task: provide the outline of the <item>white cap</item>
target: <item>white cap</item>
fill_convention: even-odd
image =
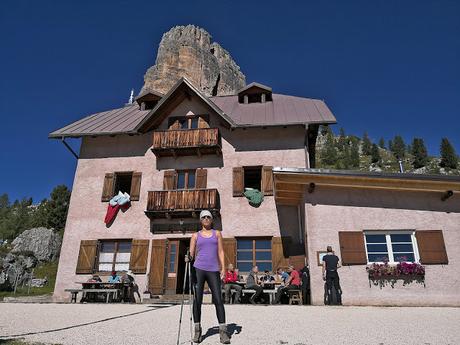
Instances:
[[[202,210],[200,213],[200,219],[201,219],[205,216],[209,216],[212,220],[213,218],[213,217],[210,211],[206,210]]]

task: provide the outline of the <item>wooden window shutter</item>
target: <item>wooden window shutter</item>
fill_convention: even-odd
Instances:
[[[343,265],[363,265],[367,264],[367,260],[364,242],[364,235],[362,231],[348,231],[344,232],[339,232],[339,239],[341,256],[341,260]]]
[[[271,166],[263,166],[262,169],[262,184],[261,182],[262,187],[262,191],[264,195],[273,195],[273,173],[272,171],[273,167]]]
[[[163,189],[166,190],[171,190],[175,188],[175,183],[176,171],[174,170],[168,170],[164,171],[164,178]]]
[[[195,188],[199,188],[203,189],[207,188],[207,169],[202,169],[200,168],[196,170],[196,177],[195,184]]]
[[[114,188],[114,173],[106,173],[105,175],[101,200],[103,202],[109,201],[113,196]]]
[[[198,128],[208,128],[210,127],[208,123],[204,118],[200,116],[198,119]]]
[[[151,264],[150,268],[149,281],[149,289],[152,294],[163,294],[165,289],[166,279],[166,258],[167,240],[152,240]]]
[[[76,274],[90,274],[94,273],[97,251],[98,240],[82,240],[80,243],[80,248],[79,253],[76,270]]]
[[[237,243],[235,238],[223,238],[223,246],[225,262],[225,269],[231,263],[236,269],[236,255]]]
[[[233,170],[233,196],[242,196],[244,191],[244,171],[243,167],[234,167]]]
[[[130,198],[131,201],[138,201],[140,196],[140,192],[142,173],[140,172],[133,172],[131,185]]]
[[[415,231],[417,241],[420,258],[420,262],[423,264],[448,264],[448,259],[444,241],[443,234],[441,230],[427,230],[423,231]]]
[[[147,270],[147,262],[148,256],[149,240],[134,239],[131,245],[130,268],[134,273],[141,274],[145,274]]]
[[[289,241],[289,238],[273,237],[272,240],[272,267],[273,271],[275,271],[280,267],[287,268],[289,264],[289,262],[288,253],[284,254],[283,245],[283,240],[285,241]]]

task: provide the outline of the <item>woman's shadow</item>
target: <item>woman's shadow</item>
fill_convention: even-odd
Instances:
[[[242,330],[242,326],[232,323],[227,325],[227,331],[230,338],[235,334],[240,334]],[[216,334],[219,334],[219,327],[217,326],[215,327],[209,328],[207,331],[203,336],[202,340],[206,339],[206,338]]]

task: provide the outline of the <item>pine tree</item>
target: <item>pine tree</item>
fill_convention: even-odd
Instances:
[[[358,141],[354,140],[353,139],[351,143],[350,156],[350,166],[354,168],[359,168],[360,162],[359,149],[359,145]]]
[[[320,134],[323,136],[327,134],[330,130],[329,126],[325,125],[321,125],[319,129]]]
[[[385,141],[383,137],[381,137],[379,141],[379,147],[383,149],[385,149]]]
[[[65,226],[70,198],[71,193],[65,185],[58,185],[52,190],[48,204],[48,218],[47,222],[49,227],[58,230],[63,230]]]
[[[372,144],[368,136],[367,132],[365,132],[363,138],[362,149],[362,153],[365,155],[369,155],[371,154]]]
[[[389,140],[388,141],[388,148],[392,153],[393,151],[393,143],[391,139]]]
[[[337,159],[337,155],[334,136],[332,132],[328,126],[325,142],[321,152],[321,160],[323,164],[328,165],[333,165],[336,163]]]
[[[371,159],[372,163],[376,163],[380,162],[381,158],[379,151],[379,150],[378,146],[374,143],[373,145],[372,143],[371,154]]]
[[[414,156],[413,165],[415,169],[417,169],[423,167],[427,164],[428,160],[428,156],[427,152],[423,139],[419,138],[414,138],[411,146],[412,148],[412,155]]]
[[[455,152],[455,150],[447,138],[442,138],[440,150],[441,157],[440,166],[443,167],[454,169],[456,169],[458,165],[458,158]]]
[[[404,141],[402,137],[398,135],[396,136],[395,136],[393,141],[392,144],[392,148],[391,150],[398,160],[399,159],[403,159],[405,156],[405,151],[406,149]]]
[[[337,144],[337,149],[338,147],[339,152],[345,149],[346,144],[347,146],[347,141],[344,129],[341,127],[339,132],[339,136]]]
[[[339,155],[337,160],[335,166],[338,169],[350,169],[351,165],[350,148],[347,142],[341,151],[339,151]]]

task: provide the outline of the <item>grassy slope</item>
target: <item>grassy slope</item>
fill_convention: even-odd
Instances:
[[[55,284],[58,262],[56,261],[54,262],[46,263],[39,266],[35,268],[34,273],[35,278],[42,278],[47,277],[48,281],[47,285],[41,288],[31,287],[30,290],[30,294],[27,293],[27,287],[18,286],[16,293],[15,295],[13,292],[0,291],[0,301],[5,297],[32,296],[51,294],[53,293]]]
[[[380,164],[371,164],[371,158],[372,157],[360,154],[360,164],[359,168],[351,168],[348,170],[370,171],[371,167],[376,168],[380,168],[382,172],[391,172],[395,173],[399,172],[399,164],[395,156],[388,150],[379,148],[379,152],[382,158]],[[424,173],[436,175],[440,174],[447,175],[460,175],[460,169],[445,169],[441,170],[438,164],[439,162],[439,158],[430,156]],[[316,167],[319,168],[336,169],[336,165],[326,165],[321,160],[321,146],[318,146],[316,152]],[[413,156],[407,153],[405,158],[402,163],[405,172],[414,172],[415,169],[412,167]]]

